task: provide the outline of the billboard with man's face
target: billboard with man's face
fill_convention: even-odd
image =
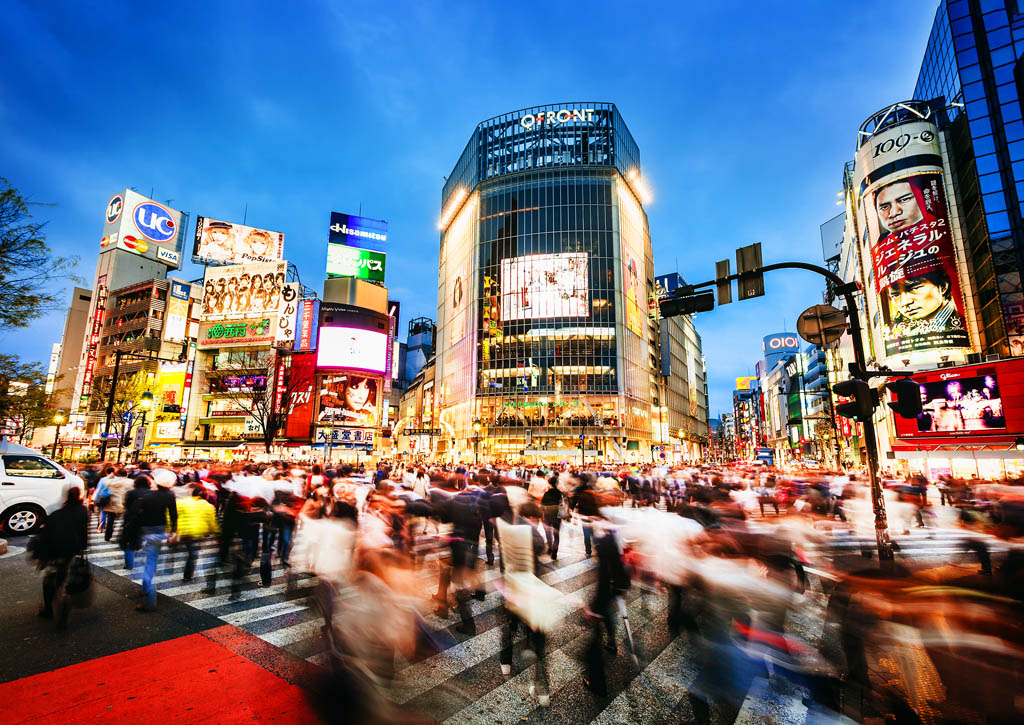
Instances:
[[[857,174],[860,192],[859,213],[870,250],[871,268],[877,299],[885,356],[890,357],[917,351],[970,347],[943,179],[943,161],[936,127],[931,122],[921,121],[900,125],[877,134],[859,149],[857,159]]]
[[[195,257],[211,262],[227,264],[241,264],[279,261],[283,258],[284,234],[200,216],[197,220],[193,253]]]

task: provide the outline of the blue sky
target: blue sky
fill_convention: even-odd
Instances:
[[[57,205],[35,208],[57,253],[80,255],[79,275],[91,286],[106,202],[113,192],[131,186],[190,213],[240,222],[248,204],[248,224],[286,233],[285,252],[309,287],[321,289],[329,212],[334,209],[389,220],[388,287],[403,306],[403,320],[435,314],[440,189],[478,121],[531,105],[583,100],[616,102],[637,141],[654,199],[648,210],[657,273],[678,271],[694,282],[712,277],[716,258],[733,258],[735,247],[762,241],[765,263],[794,259],[821,261],[819,225],[836,214],[843,162],[852,159],[857,128],[871,112],[911,94],[937,2],[902,3],[894,23],[892,2],[760,2],[739,13],[735,4],[695,2],[650,5],[592,2],[582,4],[261,2],[233,3],[42,3],[6,0],[0,29],[0,174],[35,201]],[[820,283],[807,273],[776,273],[766,278],[766,297],[724,307],[698,317],[708,366],[712,416],[730,407],[734,377],[752,373],[765,334],[792,328],[801,309],[820,301]],[[22,331],[0,330],[0,346],[42,362],[61,333],[64,313],[55,312]],[[195,279],[202,271],[188,263],[178,276]]]

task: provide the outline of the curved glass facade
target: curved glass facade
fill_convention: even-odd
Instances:
[[[456,459],[475,455],[492,458],[579,459],[583,434],[588,457],[626,458],[625,450],[650,452],[658,335],[646,311],[654,283],[650,238],[638,188],[639,153],[614,105],[578,103],[525,109],[479,124],[443,191],[438,307],[438,377],[441,382],[436,402],[440,422]]]

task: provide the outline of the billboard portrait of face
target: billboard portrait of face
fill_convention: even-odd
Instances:
[[[880,329],[886,358],[921,351],[971,347],[965,323],[965,311],[943,178],[943,158],[938,131],[932,122],[921,119],[896,125],[873,135],[858,150],[855,180],[861,190],[858,211],[870,255]]]
[[[284,293],[286,287],[285,262],[265,264],[237,265],[207,268],[204,284],[203,319],[211,319],[222,316],[277,313],[286,302],[294,303],[294,293]]]
[[[378,426],[378,379],[357,374],[325,375],[320,388],[318,421],[357,426],[369,427]]]
[[[969,347],[969,338],[965,327],[963,305],[945,202],[942,175],[938,173],[922,173],[896,179],[880,185],[868,193],[864,204],[870,201],[868,227],[875,235],[871,253],[884,333],[886,356],[916,351],[952,347]]]
[[[971,377],[932,381],[919,384],[923,410],[916,421],[919,433],[941,433],[983,431],[1005,429],[1006,423],[997,379],[994,371]]]
[[[557,254],[541,254],[510,258],[501,261],[501,316],[502,320],[541,319],[553,317],[589,317],[589,289],[588,274],[589,258],[587,253],[561,253]]]
[[[197,220],[193,256],[207,261],[234,264],[280,261],[283,257],[284,234],[199,216]]]

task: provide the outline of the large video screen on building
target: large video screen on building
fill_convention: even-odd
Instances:
[[[918,432],[923,434],[932,433],[980,432],[1006,429],[1006,423],[998,381],[994,370],[979,370],[977,375],[920,383],[923,411],[917,421]]]
[[[379,379],[364,375],[347,373],[343,374],[324,376],[320,384],[318,421],[357,426],[378,426]]]
[[[589,317],[588,292],[588,267],[589,261],[587,253],[560,253],[531,255],[504,259],[501,263],[501,318],[505,320],[538,319],[557,317]]]
[[[388,334],[384,332],[341,326],[320,328],[317,355],[317,367],[359,370],[383,374],[387,367]]]
[[[284,234],[215,219],[199,216],[197,220],[193,253],[195,257],[212,262],[231,264],[242,264],[256,262],[271,262],[281,260],[283,256]]]
[[[861,190],[859,210],[868,243],[886,358],[918,351],[971,347],[965,324],[965,313],[943,180],[943,158],[936,127],[928,121],[900,124],[873,136],[859,148],[856,165],[857,182]]]

